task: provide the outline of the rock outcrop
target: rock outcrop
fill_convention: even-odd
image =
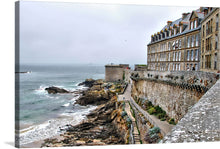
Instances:
[[[84,82],[80,84],[83,84],[85,86],[89,86],[89,89],[82,92],[82,96],[76,101],[76,104],[83,105],[81,106],[92,105],[100,105],[105,103],[110,100],[113,95],[115,95],[107,91],[106,92],[102,86],[103,84],[103,80],[98,80],[88,79]]]
[[[52,86],[52,87],[45,88],[46,91],[50,94],[63,93],[71,93],[71,92],[64,89]]]
[[[61,139],[54,138],[46,139],[42,145],[42,147],[56,147],[73,146],[96,145],[119,144],[124,144],[128,143],[129,133],[129,128],[126,119],[122,119],[121,113],[124,105],[117,101],[116,93],[111,92],[104,90],[104,87],[101,87],[103,85],[102,80],[98,80],[92,81],[93,83],[86,84],[90,86],[90,88],[82,92],[82,97],[77,100],[75,104],[86,105],[99,105],[96,109],[87,115],[87,120],[85,120],[81,123],[75,126],[71,125],[66,125],[67,127],[64,134],[61,134]],[[98,84],[100,87],[97,87]]]
[[[75,126],[68,125],[65,133],[61,135],[64,138],[60,140],[52,138],[53,139],[46,139],[42,145],[42,147],[49,147],[68,146],[73,146],[92,145],[96,145],[117,144],[123,144],[125,143],[124,138],[120,135],[119,131],[112,122],[116,119],[117,115],[112,116],[112,112],[116,109],[115,104],[116,100],[112,99],[106,103],[101,105],[95,110],[87,116],[88,120],[79,124]]]

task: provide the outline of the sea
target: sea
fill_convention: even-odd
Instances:
[[[86,119],[86,114],[87,114],[96,108],[96,106],[89,105],[87,106],[82,106],[73,103],[81,96],[73,93],[63,94],[48,94],[45,88],[52,86],[54,86],[65,89],[70,91],[74,91],[87,88],[83,86],[78,86],[78,84],[84,81],[88,78],[99,79],[104,79],[104,74],[105,70],[104,66],[98,65],[34,65],[30,65],[24,64],[20,66],[20,72],[28,72],[26,73],[16,73],[16,75],[19,75],[19,79],[16,79],[16,83],[19,83],[19,87],[15,89],[19,93],[15,100],[19,100],[18,105],[16,111],[19,115],[16,119],[16,123],[20,125],[19,130],[15,130],[19,135],[19,144],[22,145],[46,139],[61,134],[65,128],[67,124],[75,125],[81,122]]]

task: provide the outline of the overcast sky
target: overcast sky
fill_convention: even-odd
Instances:
[[[150,41],[151,35],[161,30],[168,20],[173,21],[181,17],[182,12],[192,12],[190,11],[200,8],[198,7],[173,7],[157,6],[135,5],[121,5],[99,4],[78,4],[74,3],[48,2],[23,2],[20,3],[20,62],[23,63],[58,64],[56,63],[65,64],[79,64],[77,63],[94,64],[121,63],[136,64],[146,64],[147,60],[147,55],[146,53],[147,45]]]

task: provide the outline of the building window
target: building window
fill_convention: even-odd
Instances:
[[[176,42],[174,40],[172,44],[172,49],[175,50]]]
[[[189,49],[190,45],[190,37],[188,37],[187,40],[187,46]]]
[[[215,48],[217,51],[218,47],[218,35],[216,35],[215,38]]]
[[[175,61],[175,52],[173,52],[173,61]]]
[[[202,42],[202,54],[204,51],[204,39]]]
[[[199,70],[198,69],[198,65],[196,63],[195,65],[195,71]]]
[[[204,37],[205,30],[205,26],[203,24],[202,31],[202,37]]]
[[[217,53],[215,53],[214,62],[214,68],[216,71],[217,67]]]
[[[204,57],[202,55],[202,68],[204,68],[204,64],[203,66],[204,61]]]
[[[195,60],[194,59],[194,52],[195,51],[191,50],[191,61]]]
[[[189,29],[193,29],[193,22],[190,22],[190,23],[191,28]]]
[[[179,42],[180,41],[176,40],[175,45],[175,49],[178,49],[179,47]]]
[[[186,69],[187,71],[190,70],[189,65],[188,63],[186,66]]]
[[[179,28],[179,33],[182,33],[182,24]]]
[[[171,42],[169,42],[168,45],[168,50],[171,50]]]
[[[170,53],[168,53],[168,61],[170,61]]]
[[[216,18],[216,31],[218,31],[219,21],[219,17],[217,13]]]
[[[187,54],[187,61],[191,60],[190,59],[190,51],[188,49]]]
[[[175,69],[175,64],[173,64],[173,72]]]
[[[210,34],[209,33],[209,22],[207,22],[206,25],[206,35]]]
[[[195,59],[197,62],[198,58],[198,49],[196,49],[195,52]]]
[[[175,55],[176,58],[176,61],[178,61],[178,52],[175,53],[176,57]]]
[[[196,46],[200,45],[199,44],[199,38],[197,33],[196,38]]]
[[[194,47],[194,36],[192,36],[191,45],[191,47]]]
[[[181,51],[179,51],[179,55],[178,58],[179,56],[179,61],[181,61]]]
[[[178,46],[180,50],[181,48],[181,39],[179,39],[178,44],[179,42],[179,46]]]
[[[211,55],[206,55],[205,58],[205,67],[206,69],[210,69],[211,67]]]
[[[206,38],[206,51],[208,51],[212,49],[212,45],[211,38],[210,36],[207,40]]]
[[[194,23],[194,28],[198,27],[197,26],[197,20],[195,20]]]

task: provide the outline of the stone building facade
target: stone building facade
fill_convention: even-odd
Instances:
[[[220,45],[219,41],[220,33],[219,31],[220,27],[219,23],[220,13],[220,9],[218,8],[205,8],[204,11],[205,16],[201,23],[202,28],[201,29],[201,62],[200,60],[201,70],[203,71],[220,72]]]
[[[181,18],[174,21],[168,21],[166,26],[159,32],[151,36],[151,42],[147,46],[147,61],[149,70],[166,71],[174,71],[195,70],[199,70],[200,66],[199,64],[200,60],[200,36],[201,22],[204,17],[203,7],[190,13],[183,13]]]

